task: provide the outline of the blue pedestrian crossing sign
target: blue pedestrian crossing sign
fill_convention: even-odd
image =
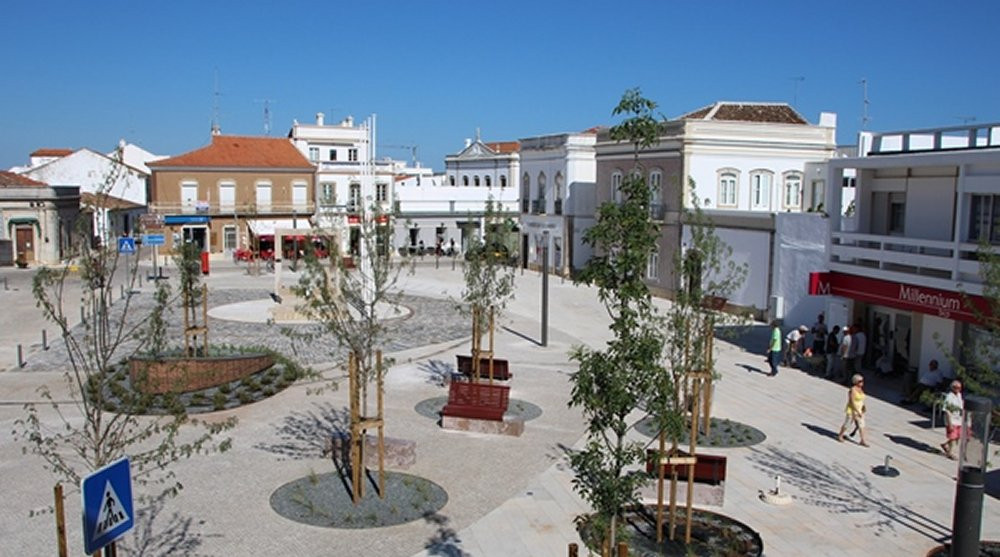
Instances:
[[[134,527],[134,518],[129,457],[124,457],[86,476],[81,482],[83,518],[83,529],[85,553],[93,554],[120,537]]]
[[[135,239],[131,237],[119,237],[118,240],[118,254],[133,254],[136,252]]]

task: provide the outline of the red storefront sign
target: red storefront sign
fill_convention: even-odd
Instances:
[[[989,315],[989,305],[986,299],[980,296],[962,294],[958,292],[894,282],[837,272],[810,272],[809,295],[835,295],[869,303],[878,304],[894,308],[978,324],[980,320],[969,304],[973,305],[980,314]]]
[[[348,215],[348,225],[360,225],[361,221],[361,217],[358,215]],[[376,224],[387,224],[389,221],[389,216],[385,214],[376,216]]]

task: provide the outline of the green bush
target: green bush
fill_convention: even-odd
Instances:
[[[219,386],[218,389],[219,392],[225,395],[227,395],[232,391],[232,387],[230,383],[226,383]]]
[[[245,390],[242,390],[237,393],[237,397],[241,404],[248,404],[254,401],[254,397],[252,393]]]
[[[224,409],[227,402],[228,402],[228,398],[224,392],[218,391],[213,396],[212,400],[213,404],[213,408],[216,410],[220,410]]]

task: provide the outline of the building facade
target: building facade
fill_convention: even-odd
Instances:
[[[808,212],[812,197],[821,193],[826,183],[806,174],[807,163],[829,159],[835,153],[836,116],[822,113],[819,124],[810,124],[787,104],[718,102],[663,123],[658,143],[639,152],[639,170],[652,189],[651,218],[660,224],[660,247],[647,264],[647,282],[655,293],[670,296],[675,285],[674,260],[685,248],[686,231],[681,212],[696,202],[716,224],[716,234],[733,249],[733,262],[747,264],[751,271],[741,288],[729,297],[732,305],[755,309],[757,316],[774,315],[778,305],[787,311],[792,305],[775,300],[773,286],[785,280],[776,276],[775,248],[783,242],[775,237],[775,214]],[[626,174],[635,171],[633,145],[614,141],[606,130],[598,133],[597,148],[597,203],[620,200],[618,188]],[[811,251],[822,252],[822,244],[814,243]]]
[[[522,266],[534,269],[541,269],[543,248],[548,241],[549,271],[567,276],[574,270],[581,269],[592,255],[592,248],[582,241],[583,233],[594,225],[596,209],[596,166],[595,157],[596,129],[585,132],[556,134],[520,139],[520,157],[521,173],[520,190],[521,248]]]
[[[78,186],[53,186],[12,172],[0,171],[0,265],[11,265],[17,262],[24,265],[41,264],[57,264],[73,254],[73,243],[77,236],[77,223],[80,212],[80,195]],[[90,234],[87,229],[78,232]]]
[[[277,228],[308,229],[315,210],[315,168],[295,147],[289,139],[279,138],[214,135],[209,145],[181,155],[149,163],[152,170],[149,211],[160,216],[166,233],[165,249],[170,250],[179,243],[194,242],[211,255],[232,257],[234,251],[252,246],[251,240]]]
[[[959,345],[972,346],[983,332],[976,312],[969,309],[966,300],[985,310],[988,306],[983,297],[983,280],[976,254],[980,242],[1000,245],[1000,123],[861,135],[859,157],[835,159],[828,161],[826,183],[839,186],[850,171],[856,174],[853,218],[844,218],[838,188],[831,188],[825,199],[830,207],[830,227],[826,269],[811,276],[809,290],[826,302],[831,324],[861,323],[870,342],[864,360],[868,367],[899,369],[924,368],[935,358],[946,372],[951,368],[950,354],[958,355]]]

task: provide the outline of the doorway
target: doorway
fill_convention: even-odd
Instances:
[[[31,225],[17,225],[15,231],[16,249],[16,259],[30,263],[35,260],[34,253],[34,232]]]
[[[198,226],[196,227],[184,227],[182,230],[184,243],[195,243],[201,252],[208,251],[208,241],[207,228],[203,226]]]

